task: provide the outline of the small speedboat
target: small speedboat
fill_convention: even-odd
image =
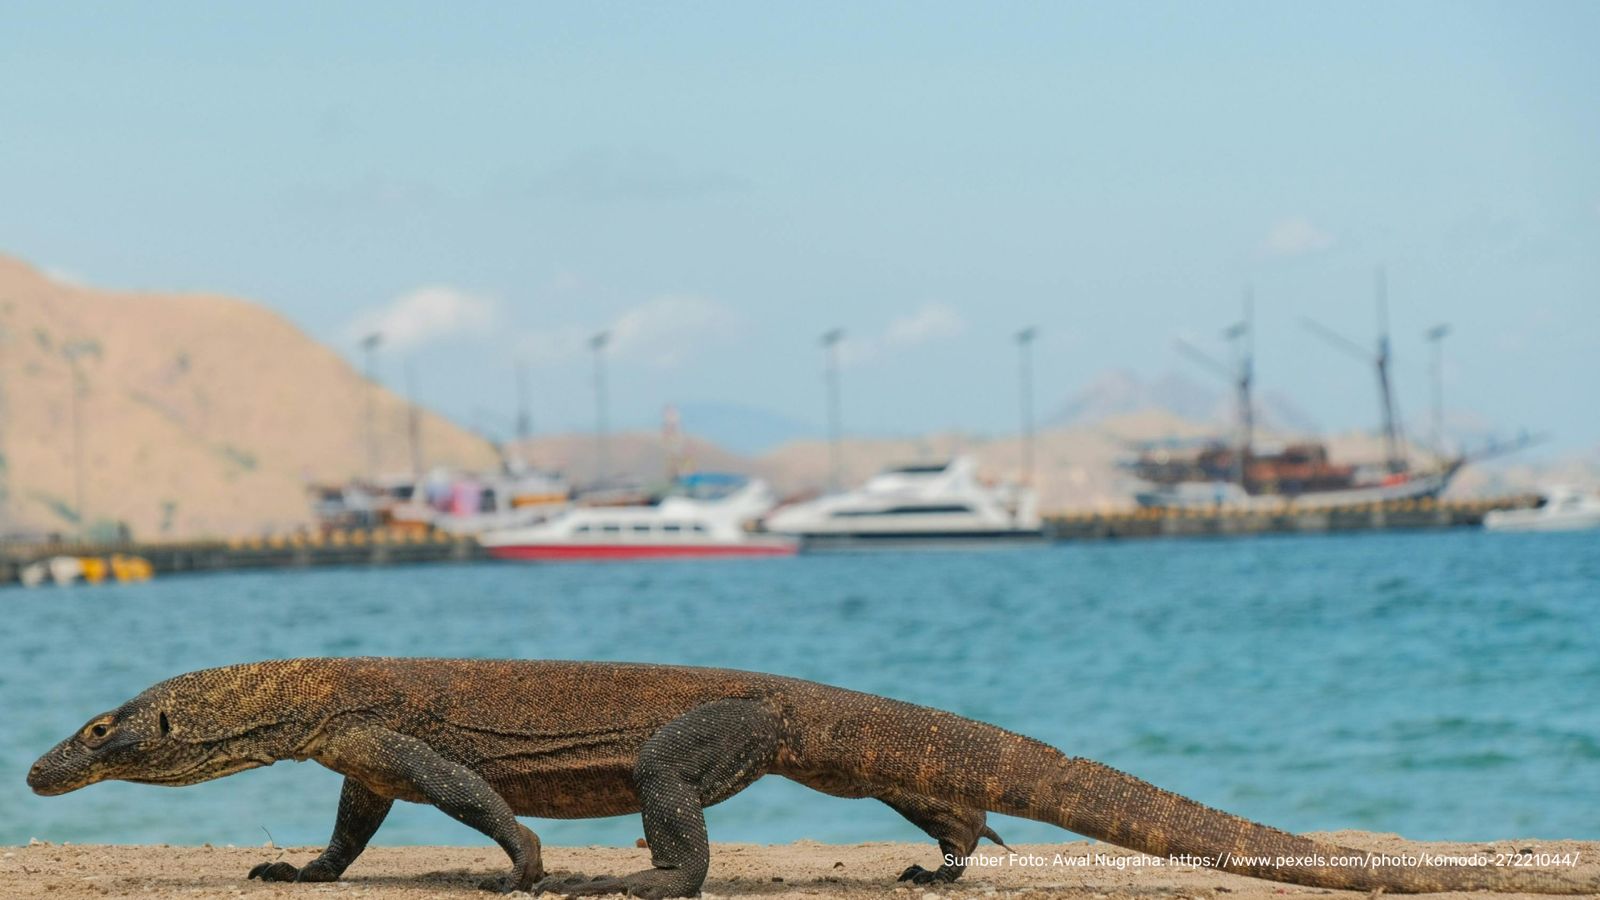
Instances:
[[[1537,504],[1530,508],[1489,511],[1484,518],[1484,528],[1494,531],[1567,531],[1600,528],[1600,491],[1580,489],[1569,485],[1546,489]]]
[[[544,522],[526,527],[492,530],[481,535],[478,540],[495,558],[533,561],[786,556],[796,554],[799,544],[796,538],[753,531],[751,525],[775,505],[776,497],[764,481],[702,476],[688,476],[677,489],[653,505],[611,505],[574,507]]]

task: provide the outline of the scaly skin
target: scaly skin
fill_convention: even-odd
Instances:
[[[335,881],[360,854],[396,799],[431,804],[496,840],[512,860],[511,872],[485,887],[575,894],[624,893],[645,897],[692,896],[700,891],[710,860],[702,808],[723,801],[766,774],[778,774],[834,796],[879,798],[930,834],[948,855],[967,857],[982,837],[1000,840],[985,824],[986,811],[1026,817],[1148,854],[1218,857],[1225,871],[1313,887],[1400,892],[1482,890],[1586,894],[1600,889],[1547,871],[1254,864],[1236,857],[1368,857],[1365,853],[1303,838],[1219,812],[1089,760],[1070,758],[1040,742],[950,713],[805,681],[738,671],[630,664],[410,659],[309,659],[246,664],[194,672],[159,683],[116,709],[96,717],[36,762],[27,779],[37,793],[52,796],[108,779],[170,785],[193,784],[282,760],[313,760],[346,776],[333,835],[324,853],[301,868],[280,861],[255,867],[249,877],[280,881]],[[641,812],[654,867],[619,879],[545,878],[537,837],[514,817],[581,818]],[[933,872],[912,865],[902,880],[953,881],[962,867],[946,864]]]

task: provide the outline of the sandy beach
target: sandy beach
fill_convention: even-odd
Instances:
[[[1018,857],[1036,857],[1033,862],[1012,863],[1003,849],[986,846],[979,852],[998,864],[970,869],[957,884],[927,887],[896,884],[893,878],[909,864],[936,865],[937,849],[931,844],[877,843],[842,845],[801,842],[783,845],[716,844],[705,895],[780,897],[984,897],[998,895],[1026,897],[1227,897],[1231,900],[1333,892],[1273,883],[1186,867],[1133,865],[1136,855],[1104,844],[1085,842],[1016,846]],[[372,898],[478,897],[477,880],[500,871],[505,857],[494,847],[373,847],[336,884],[287,885],[245,880],[245,873],[256,863],[280,858],[298,864],[309,860],[319,848],[64,845],[37,843],[0,852],[0,898],[302,897],[334,894]],[[1433,854],[1518,853],[1577,855],[1577,864],[1562,871],[1600,883],[1600,842],[1523,840],[1474,843],[1421,843],[1362,831],[1319,835],[1347,846],[1389,853]],[[545,864],[553,873],[622,874],[647,865],[647,850],[632,848],[546,848]]]

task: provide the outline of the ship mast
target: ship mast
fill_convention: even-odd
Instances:
[[[1253,332],[1253,291],[1246,287],[1243,306],[1243,319],[1224,330],[1223,335],[1234,347],[1234,366],[1225,365],[1182,339],[1176,343],[1179,349],[1201,365],[1233,382],[1236,392],[1236,444],[1233,462],[1233,480],[1244,487],[1247,479],[1248,462],[1253,454],[1254,415],[1252,398],[1254,341]]]
[[[1224,333],[1236,344],[1236,399],[1239,434],[1239,442],[1236,458],[1236,479],[1243,487],[1246,479],[1246,472],[1253,449],[1254,419],[1252,397],[1254,341],[1253,308],[1253,290],[1247,287],[1243,298],[1243,319]]]
[[[1378,382],[1381,406],[1386,469],[1391,473],[1405,472],[1406,464],[1403,453],[1403,438],[1396,411],[1390,371],[1391,356],[1388,324],[1386,272],[1380,265],[1376,274],[1378,333],[1375,352],[1370,352],[1356,342],[1310,319],[1301,320],[1307,328],[1335,347],[1374,364]]]
[[[1395,473],[1403,471],[1405,466],[1401,453],[1401,442],[1390,375],[1390,350],[1386,270],[1380,266],[1376,274],[1376,287],[1378,310],[1378,339],[1376,357],[1376,366],[1381,395],[1386,456],[1388,471]]]

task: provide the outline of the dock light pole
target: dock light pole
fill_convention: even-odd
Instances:
[[[414,365],[408,360],[405,365],[404,372],[407,394],[407,426],[408,442],[413,474],[417,478],[421,478],[424,467],[421,438],[420,416],[415,381]]]
[[[821,343],[825,350],[825,380],[828,410],[829,450],[829,490],[836,493],[842,487],[842,469],[840,449],[841,430],[839,355],[838,346],[845,333],[842,328],[834,328],[821,335]]]
[[[1015,338],[1019,351],[1019,388],[1020,392],[1022,480],[1023,487],[1031,487],[1033,483],[1035,448],[1033,401],[1032,345],[1037,335],[1037,327],[1029,326],[1016,333]]]
[[[74,507],[77,514],[80,534],[87,537],[90,521],[86,506],[85,445],[82,423],[82,399],[85,392],[85,383],[79,362],[80,358],[96,351],[97,345],[92,342],[80,340],[69,343],[62,347],[62,353],[69,363],[72,382],[71,415],[73,438],[74,484]]]
[[[364,357],[364,374],[367,384],[366,390],[365,417],[366,466],[368,481],[375,484],[377,480],[378,458],[377,417],[376,409],[377,395],[377,384],[375,376],[375,353],[382,341],[382,334],[378,332],[371,332],[360,341]]]
[[[532,432],[532,418],[530,407],[527,372],[527,365],[518,360],[515,367],[517,406],[515,424],[515,431],[519,446],[519,454],[526,451],[526,443],[530,440]]]
[[[1446,451],[1443,434],[1442,341],[1452,331],[1447,323],[1441,323],[1427,330],[1425,336],[1432,346],[1432,443],[1435,454],[1443,456]]]
[[[600,331],[590,338],[589,345],[594,354],[594,380],[596,411],[596,486],[604,485],[609,476],[607,400],[606,388],[604,351],[611,337],[610,331]]]

